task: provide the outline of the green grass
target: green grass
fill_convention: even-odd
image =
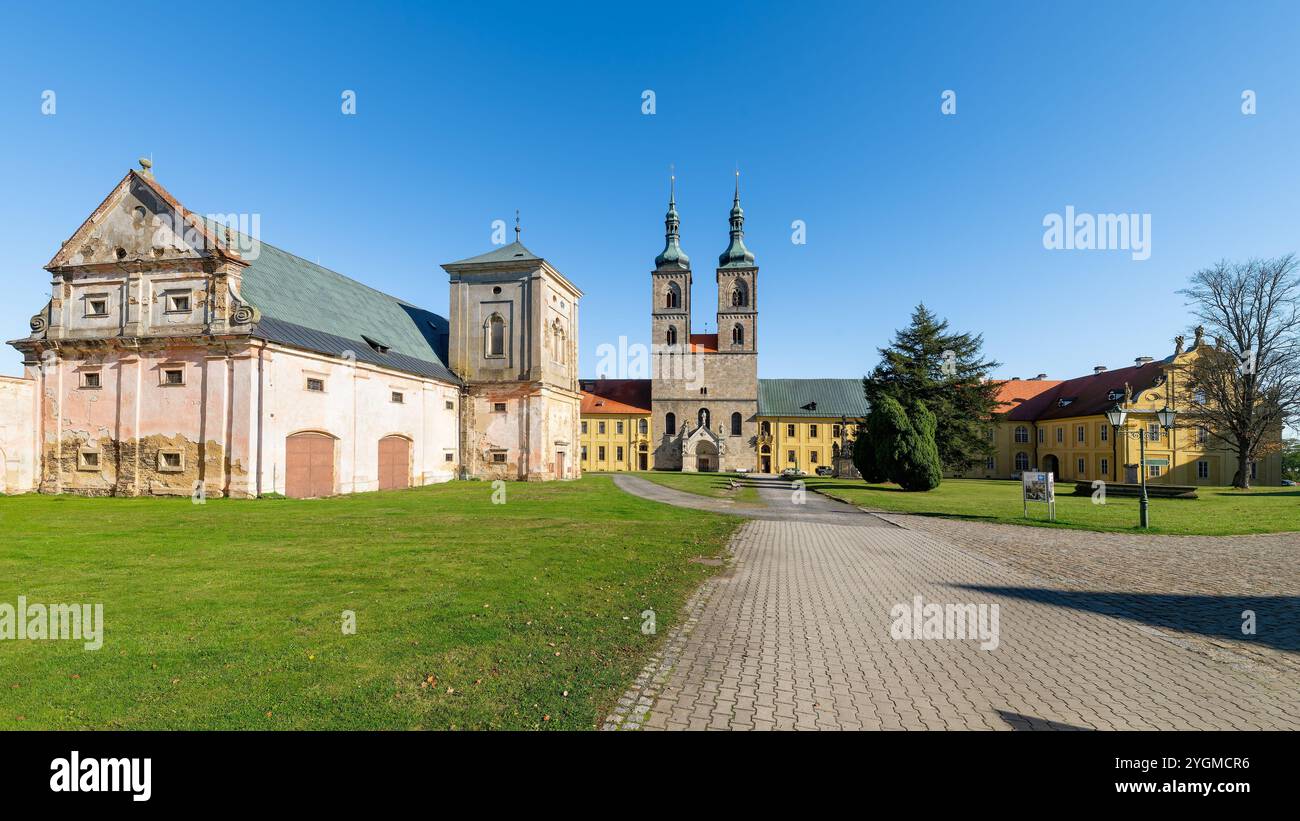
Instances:
[[[913,493],[904,492],[894,485],[869,485],[860,481],[807,477],[807,488],[870,509],[1014,524],[1121,532],[1141,532],[1138,526],[1139,509],[1137,498],[1108,496],[1105,505],[1094,504],[1090,496],[1072,496],[1073,483],[1057,486],[1056,523],[1048,522],[1045,504],[1030,504],[1028,520],[1024,517],[1020,482],[965,479],[947,479],[934,491]],[[1300,531],[1300,488],[1273,487],[1239,491],[1228,488],[1200,488],[1198,499],[1150,499],[1150,533],[1188,535],[1222,535]]]
[[[746,478],[734,473],[688,473],[664,471],[636,472],[634,475],[663,486],[690,493],[717,498],[731,499],[739,504],[746,505],[759,506],[763,504],[755,488],[746,483]],[[729,483],[734,479],[741,483],[738,489],[732,490]]]
[[[102,649],[90,653],[75,641],[0,641],[0,729],[154,728],[271,729],[326,728],[592,728],[603,718],[677,618],[686,597],[713,569],[690,559],[720,554],[738,519],[651,503],[619,491],[606,476],[572,482],[507,485],[508,504],[492,505],[490,484],[471,482],[319,500],[213,500],[198,506],[185,499],[96,499],[27,495],[0,499],[0,603],[104,603],[105,639]],[[656,611],[658,635],[642,635],[641,612]],[[342,635],[341,613],[355,611],[357,634]]]

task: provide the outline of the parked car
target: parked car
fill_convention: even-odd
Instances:
[[[806,476],[806,473],[797,468],[787,468],[782,471],[781,476],[785,478],[796,478]]]
[[[820,466],[815,471],[815,475],[825,477],[833,476],[835,470],[830,466]]]
[[[742,467],[743,468],[738,468],[734,471],[737,475],[744,476],[750,474],[750,469]]]
[[[1284,486],[1296,486],[1297,483],[1293,480],[1287,479],[1283,479],[1281,484]]]

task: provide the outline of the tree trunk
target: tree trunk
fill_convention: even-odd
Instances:
[[[1237,469],[1233,479],[1232,485],[1234,488],[1249,489],[1250,485],[1250,479],[1248,461],[1248,447],[1246,444],[1239,442],[1237,448]]]

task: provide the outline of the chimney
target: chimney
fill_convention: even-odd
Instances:
[[[1153,361],[1153,358],[1149,356],[1140,356],[1135,358],[1134,362],[1137,367],[1140,367]]]
[[[1103,365],[1097,365],[1093,367],[1094,374],[1100,374],[1107,371],[1107,366]]]
[[[1035,380],[1047,380],[1047,373],[1040,373],[1035,376]]]

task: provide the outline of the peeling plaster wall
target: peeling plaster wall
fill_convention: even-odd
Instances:
[[[0,494],[14,494],[34,491],[36,487],[36,412],[37,382],[31,378],[0,376]]]
[[[393,434],[410,440],[411,486],[418,486],[451,480],[460,473],[458,421],[460,399],[458,386],[445,383],[277,346],[269,346],[251,361],[261,366],[262,425],[260,435],[262,493],[285,493],[286,437],[299,432],[320,432],[335,438],[335,493],[377,490],[379,478],[379,440]],[[307,378],[323,379],[324,392],[308,391]],[[401,404],[391,401],[394,391],[404,395]]]

